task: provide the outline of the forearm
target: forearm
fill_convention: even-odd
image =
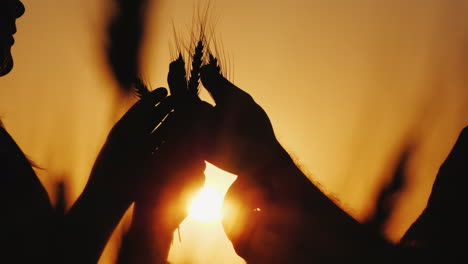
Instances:
[[[141,264],[166,263],[168,255],[172,242],[174,232],[187,215],[186,205],[188,201],[198,189],[202,186],[204,177],[202,172],[204,165],[195,170],[190,169],[186,177],[172,171],[172,174],[167,174],[161,171],[161,175],[167,175],[168,179],[176,180],[173,184],[165,184],[163,189],[160,184],[157,188],[152,188],[141,192],[135,203],[131,228],[124,238],[118,264],[130,264],[137,263]]]
[[[316,254],[326,257],[337,256],[341,256],[346,258],[353,257],[364,259],[373,255],[378,252],[387,250],[389,245],[381,238],[376,235],[370,233],[357,221],[349,215],[337,205],[306,177],[302,171],[295,165],[293,161],[287,153],[283,151],[281,158],[270,171],[272,178],[271,188],[273,193],[279,196],[274,205],[294,215],[298,215],[301,219],[299,232],[305,234],[306,241],[316,241],[319,243],[311,243],[311,250],[316,250]]]
[[[59,243],[64,253],[64,261],[68,263],[97,263],[98,260],[105,246],[113,231],[128,208],[131,202],[115,193],[97,186],[89,182],[85,189],[68,213],[65,216]]]
[[[167,225],[164,220],[164,215],[157,206],[141,201],[135,203],[132,223],[130,229],[123,239],[118,259],[118,264],[130,264],[134,263],[145,264],[159,264],[166,263],[173,237],[174,227]]]
[[[363,226],[339,207],[313,184],[296,165],[284,149],[280,148],[275,158],[265,166],[249,175],[241,175],[229,191],[227,197],[228,203],[237,204],[242,203],[237,208],[241,213],[241,217],[228,219],[232,226],[241,226],[242,231],[228,231],[230,238],[245,244],[254,250],[266,255],[275,247],[275,255],[270,257],[274,260],[283,257],[290,260],[294,259],[299,262],[317,260],[339,261],[343,260],[371,260],[377,255],[386,254],[390,247],[384,240],[367,232]],[[270,244],[269,248],[264,248],[263,244]],[[245,240],[246,235],[250,241]]]

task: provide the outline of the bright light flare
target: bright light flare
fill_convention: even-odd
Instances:
[[[189,216],[197,220],[206,222],[218,220],[222,218],[222,212],[223,195],[216,189],[210,186],[205,186],[194,198],[191,203],[189,209]]]

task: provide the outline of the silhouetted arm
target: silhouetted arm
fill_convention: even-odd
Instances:
[[[133,263],[146,264],[166,263],[173,237],[174,232],[187,215],[187,205],[190,198],[202,187],[204,180],[204,176],[203,172],[205,165],[202,159],[187,166],[174,167],[171,166],[172,172],[162,174],[167,181],[159,186],[153,188],[153,191],[140,197],[135,203],[132,222],[130,229],[123,239],[119,254],[118,264],[131,264]],[[179,170],[182,167],[183,171]]]
[[[250,263],[361,263],[391,263],[395,253],[390,245],[382,238],[370,232],[363,226],[339,207],[316,187],[300,170],[285,151],[280,149],[274,162],[257,171],[252,175],[240,175],[228,192],[225,199],[226,215],[224,222],[225,230],[235,247],[238,254],[246,259]]]
[[[134,208],[133,217],[130,229],[123,237],[119,252],[117,264],[148,263],[152,263],[156,264],[165,263],[170,249],[175,228],[162,225],[161,220],[163,215],[157,207],[153,205],[147,205],[142,202],[136,202]]]
[[[239,176],[226,195],[225,204],[227,217],[224,222],[225,230],[232,242],[237,253],[249,262],[256,263],[297,263],[321,261],[339,263],[345,261],[372,260],[381,263],[381,258],[393,254],[390,246],[381,238],[368,233],[363,226],[340,208],[324,194],[304,175],[277,141],[273,128],[265,111],[255,102],[251,96],[228,81],[220,74],[216,59],[212,58],[210,63],[203,68],[201,78],[204,85],[217,103],[212,112],[207,118],[210,138],[208,146],[207,160],[217,166]]]
[[[460,263],[468,261],[468,254],[466,253],[464,240],[468,235],[468,218],[465,211],[467,204],[466,186],[468,185],[468,127],[465,127],[461,132],[455,144],[440,168],[432,188],[432,191],[426,207],[423,212],[419,217],[412,225],[401,240],[407,251],[413,251],[412,255],[420,259],[423,258],[442,261],[453,260]]]
[[[164,190],[160,189],[154,192],[152,197],[137,200],[135,203],[132,222],[130,229],[123,238],[118,260],[118,264],[130,264],[134,263],[145,264],[167,263],[167,258],[172,242],[174,232],[180,224],[186,218],[188,201],[202,185],[204,181],[203,169],[204,165],[203,161],[197,168],[193,168],[184,175],[166,174],[167,178],[178,177],[177,183],[173,183],[165,186]]]
[[[64,263],[96,263],[100,256],[110,236],[125,212],[131,204],[131,200],[123,198],[112,192],[107,192],[97,187],[87,186],[66,216],[65,219],[63,235],[59,246],[64,253],[63,259]]]
[[[64,253],[64,263],[96,263],[112,232],[129,206],[136,198],[139,189],[145,186],[147,177],[145,169],[148,163],[153,157],[153,153],[158,143],[154,139],[159,137],[158,132],[153,132],[153,128],[168,114],[171,108],[169,100],[163,100],[166,95],[165,89],[157,89],[136,103],[113,128],[96,161],[85,189],[65,217],[64,222],[64,228],[61,233],[59,244]]]

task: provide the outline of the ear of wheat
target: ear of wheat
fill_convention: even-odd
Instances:
[[[185,62],[180,52],[177,59],[170,63],[169,68],[168,78],[167,79],[171,95],[178,99],[184,101],[189,100],[199,99],[198,95],[199,93],[199,84],[201,68],[203,64],[204,50],[204,45],[203,40],[200,39],[197,43],[192,55],[191,60],[192,61],[191,66],[190,75],[187,79],[185,67]]]

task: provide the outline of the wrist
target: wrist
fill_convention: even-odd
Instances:
[[[275,147],[271,149],[270,154],[264,160],[263,164],[244,177],[241,178],[246,178],[254,180],[256,185],[261,188],[266,188],[273,192],[277,197],[281,194],[286,194],[283,192],[287,192],[289,197],[293,197],[302,193],[304,189],[310,192],[310,187],[315,188],[305,174],[300,170],[286,150],[278,143],[277,143]]]
[[[112,184],[108,184],[100,183],[91,179],[90,179],[84,189],[82,193],[81,197],[93,203],[97,210],[103,209],[110,210],[113,208],[118,211],[126,210],[130,206],[133,201],[132,197],[125,192],[119,190],[116,186]]]
[[[305,192],[310,190],[311,183],[297,167],[287,152],[278,144],[278,148],[274,152],[268,162],[249,174],[240,175],[228,191],[224,203],[224,212],[223,225],[226,233],[236,249],[241,248],[247,255],[254,254],[267,255],[271,254],[273,260],[275,254],[281,251],[287,252],[288,247],[292,253],[294,247],[301,247],[305,241],[301,240],[302,229],[308,219],[304,217],[305,205],[303,197]]]

